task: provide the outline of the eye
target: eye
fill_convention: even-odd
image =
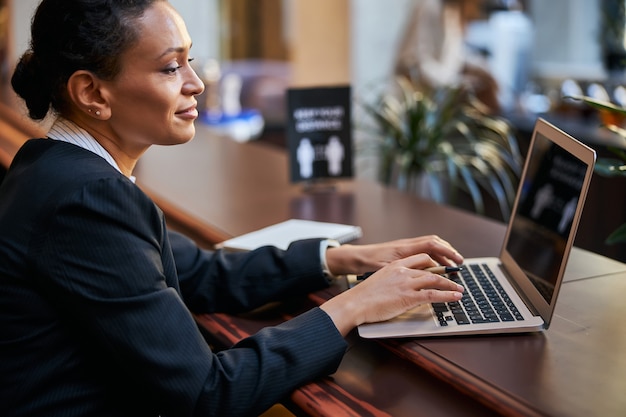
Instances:
[[[176,65],[178,66],[169,67],[164,69],[163,72],[166,74],[173,74],[177,72],[181,67],[180,65]]]
[[[182,68],[182,66],[180,65],[176,65],[164,69],[162,72],[163,72],[166,74],[173,74],[177,72],[178,70]],[[187,61],[188,64],[194,61],[195,58],[191,58],[187,59]]]

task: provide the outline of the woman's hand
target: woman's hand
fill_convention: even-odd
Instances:
[[[327,301],[321,307],[331,318],[339,330],[344,336],[352,329],[360,324],[387,320],[395,317],[424,303],[457,301],[462,297],[463,287],[444,277],[423,270],[438,264],[427,254],[419,254],[406,257],[389,263],[384,267],[359,284]]]
[[[446,241],[435,235],[396,240],[377,244],[361,245],[343,245],[337,248],[329,248],[326,253],[326,259],[329,269],[334,275],[357,274],[378,270],[393,262],[413,255],[422,253],[428,255],[439,264],[446,266],[463,263],[463,257]]]

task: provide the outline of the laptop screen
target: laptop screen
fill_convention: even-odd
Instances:
[[[512,216],[506,249],[548,304],[552,304],[556,285],[572,229],[572,220],[578,208],[578,200],[582,198],[585,179],[589,166],[578,158],[546,137],[540,131],[536,133],[527,157],[528,165],[515,211]]]

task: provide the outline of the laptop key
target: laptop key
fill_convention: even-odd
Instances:
[[[444,312],[449,311],[449,310],[445,303],[432,303],[432,306],[434,310],[436,313],[440,312]]]
[[[503,321],[515,321],[515,319],[511,314],[507,313],[506,314],[502,314],[500,315],[500,319]]]
[[[461,325],[470,324],[471,322],[464,313],[454,313],[454,318],[457,323],[457,324]]]
[[[446,326],[453,321],[460,325],[475,323],[492,323],[502,321],[524,320],[521,315],[499,283],[494,279],[493,272],[485,265],[474,264],[463,269],[460,273],[451,275],[450,279],[466,287],[466,292],[460,301],[448,303],[432,303],[432,307],[440,326]]]

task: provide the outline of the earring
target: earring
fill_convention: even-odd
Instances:
[[[101,114],[102,113],[98,110],[96,110],[95,114],[96,116],[100,116]]]

